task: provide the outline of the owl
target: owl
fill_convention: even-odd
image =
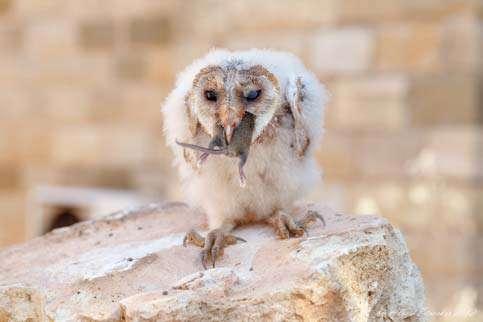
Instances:
[[[201,247],[201,261],[205,269],[210,263],[214,267],[217,259],[222,256],[225,247],[245,240],[231,234],[232,230],[239,225],[255,222],[265,222],[273,226],[278,238],[301,237],[310,223],[319,219],[323,222],[323,216],[311,210],[299,221],[292,217],[295,202],[304,196],[320,179],[320,173],[314,155],[315,148],[319,145],[323,132],[323,113],[328,97],[326,89],[296,56],[289,53],[254,49],[246,51],[211,50],[205,57],[195,61],[178,75],[176,86],[167,98],[162,108],[166,141],[174,154],[174,163],[179,172],[185,197],[192,206],[201,207],[207,215],[210,230],[205,238],[193,230],[187,233],[183,245],[192,244]],[[180,141],[189,142],[194,145],[208,146],[219,138],[229,146],[233,136],[248,114],[254,117],[250,133],[242,134],[247,135],[250,151],[243,165],[245,184],[240,184],[239,160],[225,156],[211,156],[207,159],[203,152],[178,145]]]

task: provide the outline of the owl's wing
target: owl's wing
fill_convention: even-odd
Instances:
[[[193,139],[199,135],[200,129],[200,125],[198,119],[192,109],[189,100],[189,90],[183,90],[183,88],[178,87],[173,90],[167,98],[162,108],[163,118],[163,125],[167,143],[175,155],[175,162],[178,164],[184,162],[190,165],[193,170],[197,170],[197,156],[196,152],[181,147],[176,144],[176,140],[187,142],[193,142]]]
[[[293,78],[289,81],[286,92],[286,99],[289,104],[294,123],[293,147],[298,157],[303,158],[310,149],[317,146],[322,134],[322,126],[323,122],[322,115],[327,96],[325,90],[315,77],[310,75],[298,76]]]

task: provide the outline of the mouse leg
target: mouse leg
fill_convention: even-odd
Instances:
[[[325,221],[321,215],[315,211],[309,210],[305,216],[299,221],[294,220],[291,216],[284,212],[279,210],[273,216],[268,219],[268,223],[273,226],[277,235],[278,239],[287,239],[291,237],[300,237],[307,233],[307,228],[314,222],[318,219],[325,225]]]
[[[215,268],[216,261],[219,257],[223,255],[225,246],[233,245],[240,241],[242,242],[246,242],[246,240],[236,236],[230,234],[226,232],[232,229],[220,228],[210,231],[204,238],[198,233],[194,230],[189,231],[184,238],[183,242],[183,246],[187,246],[188,244],[192,244],[201,248],[202,248],[201,255],[201,261],[204,269],[206,270],[211,260],[212,267]]]

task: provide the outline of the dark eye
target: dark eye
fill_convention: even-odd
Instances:
[[[208,91],[204,91],[206,92],[204,93],[207,100],[211,101],[215,101],[216,103],[217,99],[217,95],[215,91],[209,90]]]
[[[252,101],[256,100],[259,96],[261,92],[261,90],[250,90],[245,97],[247,101]]]

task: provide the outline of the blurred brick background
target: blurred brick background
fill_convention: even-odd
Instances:
[[[180,198],[173,169],[161,132],[160,104],[172,87],[176,72],[215,45],[235,49],[267,47],[291,51],[300,56],[330,89],[333,98],[327,111],[327,134],[318,155],[325,174],[325,184],[311,196],[343,211],[354,213],[378,213],[388,218],[404,232],[415,262],[422,269],[432,310],[466,312],[482,307],[483,277],[483,84],[482,80],[483,34],[483,1],[431,0],[327,0],[323,1],[257,0],[239,1],[21,0],[0,0],[0,247],[30,238],[28,227],[33,215],[32,191],[41,186],[105,188],[117,191],[130,191],[153,200]]]

